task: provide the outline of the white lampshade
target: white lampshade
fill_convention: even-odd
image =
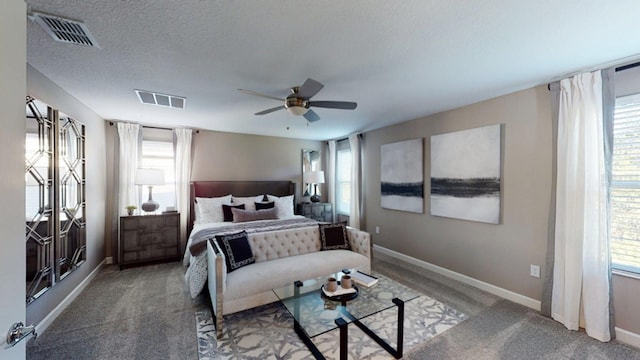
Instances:
[[[325,182],[324,171],[310,171],[312,172],[308,172],[307,179],[307,183],[318,184],[326,183]]]
[[[164,185],[165,183],[164,174],[164,170],[160,169],[138,168],[136,172],[135,181],[135,185]]]

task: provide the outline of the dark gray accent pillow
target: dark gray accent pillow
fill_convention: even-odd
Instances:
[[[233,220],[233,214],[231,210],[232,208],[241,209],[245,209],[245,204],[233,205],[224,204],[222,205],[223,211],[224,222],[232,222]]]
[[[275,207],[275,202],[255,202],[256,210],[270,209]]]
[[[346,233],[346,227],[341,223],[339,224],[319,224],[320,235],[321,239],[321,250],[333,250],[342,249],[349,250],[350,247]]]
[[[252,221],[261,220],[271,220],[278,219],[275,207],[270,209],[258,210],[251,210],[231,209],[233,214],[233,223]]]
[[[224,254],[227,267],[227,274],[249,264],[255,263],[255,258],[250,247],[246,231],[232,234],[215,236],[216,241]]]

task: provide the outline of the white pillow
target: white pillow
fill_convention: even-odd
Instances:
[[[222,197],[204,198],[196,197],[197,207],[196,215],[196,219],[195,223],[198,224],[224,222],[224,216],[222,206],[222,204],[231,204],[231,194]]]
[[[237,205],[244,204],[245,206],[244,210],[256,210],[255,203],[256,202],[261,202],[263,198],[263,194],[258,196],[242,197],[237,197],[233,196],[232,201],[233,205]]]
[[[289,218],[294,217],[294,210],[293,203],[294,195],[285,196],[283,197],[279,197],[271,195],[267,195],[269,201],[274,201],[277,214],[279,219],[284,218]]]
[[[202,223],[200,221],[201,217],[199,208],[199,204],[195,201],[194,202],[194,225]]]

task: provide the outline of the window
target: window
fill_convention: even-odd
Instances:
[[[610,227],[611,249],[612,264],[615,269],[640,273],[640,94],[617,98],[616,103],[614,125],[613,158],[611,192]]]
[[[348,147],[348,141],[344,141],[338,144],[336,167],[336,213],[344,215],[350,215],[351,185],[351,179],[352,157],[350,148],[341,148],[340,144],[346,144]]]
[[[143,137],[139,167],[144,168],[164,169],[165,185],[157,186],[153,186],[153,200],[159,203],[159,211],[163,211],[169,206],[173,207],[176,205],[175,192],[174,150],[172,133],[170,130],[166,130],[143,128],[142,133]],[[141,190],[141,203],[148,199],[148,186],[143,186]]]

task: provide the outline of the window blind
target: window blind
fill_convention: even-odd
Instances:
[[[610,216],[610,233],[612,263],[614,268],[622,270],[640,273],[640,94],[622,97],[616,99],[616,106],[614,122],[614,137],[612,161],[611,203]]]
[[[337,150],[336,177],[336,212],[345,215],[349,215],[350,211],[351,187],[351,172],[352,162],[350,149]]]

